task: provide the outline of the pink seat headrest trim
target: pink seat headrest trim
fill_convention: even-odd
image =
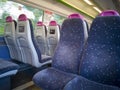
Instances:
[[[50,21],[49,26],[57,26],[57,22],[55,21]]]
[[[103,11],[99,16],[119,16],[119,13],[117,11],[113,10],[105,10],[107,11]]]
[[[11,16],[7,16],[9,17],[6,17],[6,22],[12,22],[13,20]]]
[[[39,21],[37,22],[37,26],[44,26],[43,22]]]
[[[75,13],[68,16],[69,19],[75,18],[79,18],[84,19],[84,17],[82,15]]]
[[[18,19],[20,21],[24,21],[28,20],[27,16],[25,14],[21,14]]]

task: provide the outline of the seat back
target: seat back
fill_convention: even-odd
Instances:
[[[41,60],[41,53],[38,48],[35,42],[34,38],[34,34],[33,30],[32,23],[26,16],[27,15],[21,14],[18,19],[18,24],[16,34],[16,38],[19,48],[20,52],[21,50],[22,56],[22,62],[30,64],[36,67],[40,67],[42,64],[41,62],[40,64]]]
[[[82,61],[83,61],[80,67],[80,75],[81,75],[86,78],[93,81],[105,84],[114,85],[119,86],[120,88],[120,41],[119,43],[120,37],[120,17],[117,12],[113,11],[104,11],[101,15],[95,18],[92,24],[88,39],[87,44],[87,49],[86,47],[84,57]]]
[[[16,41],[15,37],[15,33],[17,24],[15,20],[13,20],[11,16],[8,16],[6,19],[5,30],[4,37],[7,45],[9,49],[11,58],[16,60],[20,60],[21,58],[21,56],[19,50],[18,50]]]
[[[55,50],[59,40],[60,36],[60,32],[59,28],[60,30],[59,26],[56,21],[52,21],[49,23],[47,35],[48,51],[48,55],[53,56]]]
[[[39,48],[41,52],[41,54],[45,55],[46,53],[47,45],[46,41],[47,31],[46,27],[43,23],[39,21],[38,23],[37,21],[36,29],[34,31],[35,39]]]
[[[77,14],[73,14],[69,16],[69,18],[64,21],[61,28],[60,34],[61,36],[60,35],[60,40],[56,49],[55,53],[53,57],[53,61],[52,65],[53,67],[66,72],[78,74],[79,70],[79,64],[82,51],[82,50],[84,46],[84,44],[88,36],[87,31],[86,23],[84,21],[83,17],[81,15]]]

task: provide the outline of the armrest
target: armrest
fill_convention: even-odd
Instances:
[[[106,85],[94,82],[95,81],[91,81],[83,77],[79,76],[76,77],[67,83],[63,90],[120,90],[120,88],[108,85]]]

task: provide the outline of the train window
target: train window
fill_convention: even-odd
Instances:
[[[17,20],[18,16],[21,14],[26,14],[28,18],[32,20],[33,23],[33,27],[35,27],[35,23],[39,20],[42,21],[43,14],[43,10],[42,10],[28,6],[23,5],[12,1],[6,0],[0,0],[0,35],[3,35],[4,33],[5,20],[8,15],[9,17],[9,15],[13,17],[13,19]]]
[[[54,14],[54,20],[57,21],[57,22],[60,26],[62,23],[66,18],[57,14]]]
[[[24,6],[24,8],[25,8],[31,12],[33,13],[33,18],[32,18],[28,16],[26,16],[32,20],[33,28],[35,28],[36,24],[36,22],[44,20],[43,19],[43,12],[44,14],[43,10],[42,10],[28,6]]]
[[[44,16],[43,20],[45,25],[48,26],[50,21],[53,20],[53,12],[46,10],[44,12]]]
[[[62,23],[65,18],[66,17],[61,16],[50,11],[44,11],[44,23],[47,27],[48,26],[50,21],[53,20],[57,21],[57,22],[60,26]]]
[[[4,33],[5,20],[8,15],[9,17],[9,15],[13,17],[13,19],[17,20],[18,16],[21,14],[26,14],[27,17],[32,20],[33,26],[34,29],[37,21],[42,21],[44,20],[44,24],[48,26],[50,21],[53,20],[57,21],[58,24],[61,25],[63,21],[65,18],[66,17],[61,16],[50,11],[44,11],[30,6],[22,5],[22,4],[7,0],[1,0],[0,3],[0,35],[3,35]],[[44,14],[44,18],[43,17]]]

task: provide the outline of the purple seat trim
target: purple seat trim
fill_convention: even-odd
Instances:
[[[37,26],[44,26],[43,22],[39,21],[37,22]]]
[[[55,21],[50,21],[49,26],[57,26],[57,22]]]
[[[18,19],[20,21],[24,21],[28,20],[27,16],[25,14],[21,14]]]
[[[99,16],[119,16],[119,13],[117,11],[113,10],[105,10],[107,11],[103,11]]]
[[[68,16],[69,19],[75,18],[79,18],[84,19],[84,17],[82,15],[75,13]]]
[[[12,22],[13,20],[11,16],[7,16],[9,17],[6,17],[6,22]]]

